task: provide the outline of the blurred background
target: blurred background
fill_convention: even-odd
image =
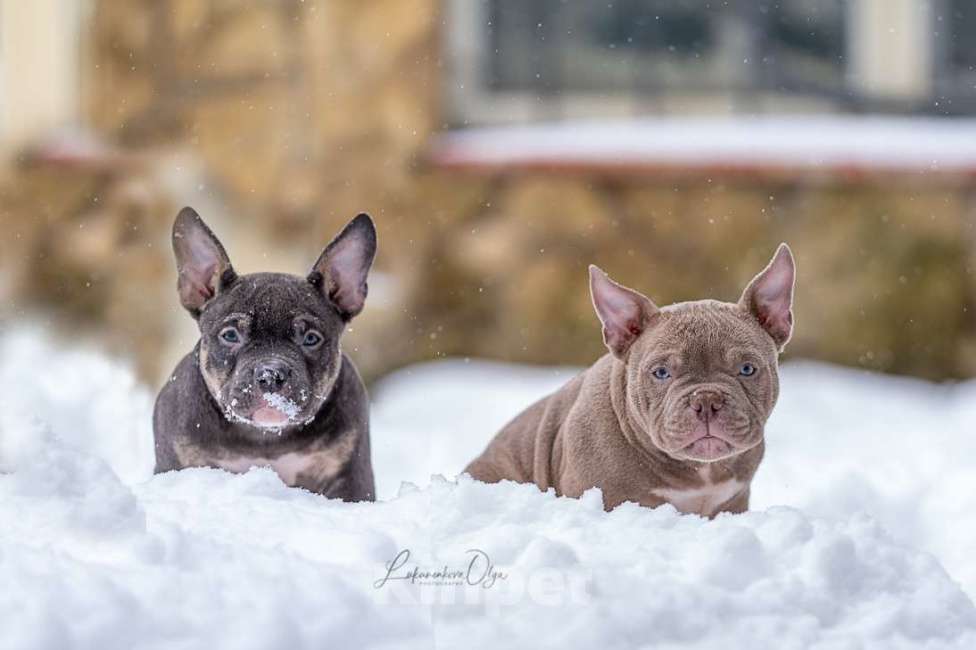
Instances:
[[[305,272],[334,233],[357,212],[368,211],[379,225],[380,249],[366,309],[345,344],[369,380],[416,361],[456,355],[545,364],[588,364],[604,351],[588,297],[586,266],[592,262],[661,303],[705,297],[734,300],[782,241],[790,242],[798,261],[797,327],[789,355],[939,380],[976,377],[976,3],[969,0],[125,0],[0,0],[0,324],[33,320],[132,360],[145,382],[156,385],[194,341],[194,324],[178,305],[168,231],[179,207],[192,204],[217,231],[238,270]]]

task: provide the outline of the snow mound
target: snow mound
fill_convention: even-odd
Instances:
[[[900,542],[934,553],[973,599],[976,595],[976,517],[976,479],[972,459],[976,457],[976,382],[941,386],[918,380],[885,376],[807,362],[792,362],[781,367],[781,395],[766,429],[767,453],[752,484],[751,508],[758,510],[787,504],[814,516],[847,518],[866,513],[877,520]],[[377,490],[381,498],[394,495],[401,479],[424,485],[431,474],[457,475],[476,456],[501,426],[536,399],[555,390],[579,370],[522,367],[454,360],[413,366],[387,377],[373,390],[374,461],[377,471]]]
[[[350,505],[285,487],[271,471],[256,469],[242,476],[205,468],[151,476],[151,396],[123,366],[92,353],[62,350],[31,333],[0,335],[0,489],[0,647],[13,649],[110,648],[384,648],[689,648],[740,647],[811,648],[976,648],[976,607],[934,557],[887,533],[882,524],[858,510],[901,513],[905,502],[893,500],[912,480],[893,477],[891,489],[874,486],[874,469],[854,474],[855,461],[789,471],[796,458],[819,452],[824,459],[854,445],[837,409],[882,389],[899,403],[911,401],[915,426],[938,409],[963,428],[963,413],[943,392],[925,384],[864,377],[815,365],[784,373],[784,408],[794,418],[802,400],[809,423],[772,431],[769,463],[785,465],[769,473],[761,500],[806,501],[818,515],[783,506],[709,521],[679,514],[669,506],[651,510],[626,504],[607,514],[595,489],[577,501],[541,493],[532,486],[422,477],[423,488],[405,484],[393,495],[390,476],[411,478],[417,469],[456,472],[499,423],[569,373],[469,363],[435,364],[402,373],[380,387],[374,425],[377,473],[387,487],[386,502]],[[935,486],[918,501],[925,514],[909,521],[926,529],[916,539],[951,551],[950,522],[936,522],[938,513],[953,517],[961,505],[931,506],[942,487]],[[875,448],[888,421],[863,424],[864,446]],[[941,458],[922,458],[921,480],[931,480]],[[878,471],[897,470],[891,446]],[[788,398],[793,380],[815,392]]]
[[[0,472],[8,470],[13,463],[37,454],[44,443],[56,437],[63,445],[85,450],[107,461],[118,475],[127,481],[141,480],[151,475],[154,463],[151,416],[153,399],[145,387],[139,384],[130,368],[93,350],[54,345],[49,339],[23,327],[5,332],[0,321],[0,416]]]
[[[268,469],[237,476],[209,468],[171,473],[127,487],[101,459],[53,445],[0,479],[0,519],[6,523],[0,541],[0,627],[9,648],[324,648],[341,638],[343,647],[382,648],[609,647],[826,647],[856,641],[867,647],[971,647],[976,641],[976,609],[931,556],[894,543],[878,525],[863,516],[837,521],[810,518],[795,509],[780,508],[710,521],[679,515],[671,506],[650,510],[627,504],[606,515],[596,489],[577,500],[558,498],[523,485],[488,486],[463,478],[456,483],[439,480],[380,504],[345,504],[284,487]],[[459,576],[445,581],[399,579],[413,568]],[[410,559],[383,584],[390,563],[406,549]],[[471,569],[472,548],[485,553]],[[495,578],[489,586],[487,562],[493,564]]]

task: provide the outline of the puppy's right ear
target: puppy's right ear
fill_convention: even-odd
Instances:
[[[602,324],[604,341],[609,350],[619,359],[623,359],[633,343],[646,328],[652,316],[660,310],[652,301],[640,293],[616,283],[604,272],[594,265],[589,265],[590,288],[593,305]]]
[[[178,290],[181,302],[194,318],[198,318],[203,307],[215,296],[222,286],[226,286],[236,277],[224,248],[194,209],[185,206],[178,214],[173,226],[172,243],[177,263],[178,279]]]

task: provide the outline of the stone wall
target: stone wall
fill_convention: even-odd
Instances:
[[[459,185],[477,189],[468,209],[440,227],[433,236],[414,304],[423,329],[430,334],[426,352],[431,355],[479,355],[543,363],[585,363],[603,351],[596,319],[589,301],[587,264],[597,263],[619,281],[642,291],[659,304],[708,297],[735,301],[750,278],[764,266],[780,241],[790,242],[797,259],[796,332],[788,353],[865,368],[937,378],[976,375],[976,222],[966,183],[916,184],[909,178],[881,178],[871,182],[792,183],[692,178],[675,183],[649,177],[609,178],[597,171],[580,175],[533,174],[444,180],[444,193]]]
[[[124,157],[113,160],[104,157],[66,164],[37,160],[0,168],[0,277],[0,327],[5,318],[25,318],[55,328],[76,344],[96,340],[118,355],[132,360],[144,378],[155,380],[168,370],[161,366],[160,351],[174,334],[169,316],[159,310],[173,292],[169,269],[168,233],[177,204],[151,163],[135,158]]]
[[[438,123],[437,0],[330,0],[324,3],[295,0],[140,0],[123,3],[106,0],[97,2],[92,31],[89,114],[97,130],[131,147],[183,144],[202,159],[245,218],[251,217],[271,235],[294,239],[328,236],[356,213],[367,210],[377,216],[403,214],[414,196],[412,169],[428,138]]]

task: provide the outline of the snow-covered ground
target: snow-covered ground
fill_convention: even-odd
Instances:
[[[374,461],[382,503],[343,504],[284,487],[268,469],[237,476],[205,468],[151,477],[151,394],[125,368],[97,354],[57,346],[36,334],[20,329],[0,337],[0,648],[528,648],[751,647],[764,648],[976,648],[976,520],[976,475],[971,468],[976,449],[976,383],[945,387],[811,364],[791,364],[782,371],[782,398],[768,429],[769,450],[754,487],[753,512],[706,521],[664,507],[653,510],[627,505],[605,514],[595,491],[578,500],[560,499],[525,485],[484,485],[453,477],[506,419],[573,374],[569,369],[529,369],[479,362],[449,361],[405,369],[374,388]],[[417,567],[416,585],[404,576]]]

